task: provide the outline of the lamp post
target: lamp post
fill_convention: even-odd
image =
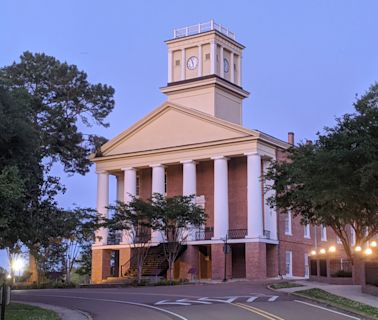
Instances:
[[[228,243],[228,236],[227,233],[225,237],[221,239],[224,243],[223,249],[224,255],[224,275],[223,282],[226,282],[227,280],[227,255],[229,252]]]

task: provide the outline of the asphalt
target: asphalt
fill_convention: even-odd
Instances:
[[[361,319],[355,316],[306,301],[298,299],[287,293],[275,292],[267,289],[265,283],[245,282],[235,282],[220,284],[202,284],[177,286],[99,289],[65,289],[23,290],[13,291],[13,299],[20,301],[48,304],[85,312],[89,314],[95,319],[123,320],[127,319],[144,320],[148,319],[161,320],[173,319],[188,320],[244,320],[248,319],[263,320],[332,320]]]

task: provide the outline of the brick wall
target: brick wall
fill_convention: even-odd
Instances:
[[[92,276],[91,274],[92,283],[99,283],[103,280],[110,276],[110,266],[111,254],[111,250],[95,249],[97,250],[92,250]]]
[[[251,242],[253,243],[246,243],[245,246],[246,254],[245,252],[246,266],[246,278],[252,280],[261,279],[265,279],[267,276],[266,253],[266,243]]]
[[[246,157],[239,157],[237,158],[231,158],[228,162],[228,176],[229,198],[229,229],[247,229],[247,161]]]
[[[167,196],[171,197],[173,196],[182,195],[183,191],[183,169],[181,164],[176,164],[178,165],[171,165],[167,166]]]
[[[202,161],[197,164],[197,195],[204,195],[206,203],[205,204],[205,211],[208,217],[207,218],[206,226],[210,227],[214,227],[214,171],[213,160],[209,161]]]

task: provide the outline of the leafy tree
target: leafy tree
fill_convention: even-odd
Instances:
[[[132,258],[136,259],[137,269],[137,280],[140,284],[142,277],[142,271],[143,265],[148,253],[149,248],[151,221],[152,223],[152,213],[151,208],[144,200],[133,197],[130,202],[126,203],[118,201],[115,205],[109,206],[109,209],[114,212],[113,218],[108,221],[108,226],[110,230],[118,231],[120,230],[124,232],[128,239],[133,254]]]
[[[166,197],[156,192],[146,206],[150,208],[147,210],[152,212],[152,229],[160,231],[165,240],[163,243],[164,252],[169,266],[169,280],[173,280],[174,264],[180,252],[180,248],[186,240],[188,235],[188,229],[192,227],[198,227],[204,224],[206,220],[206,215],[203,209],[194,203],[194,196],[182,196]]]
[[[26,89],[32,99],[32,119],[39,136],[41,145],[39,151],[42,160],[50,160],[44,169],[58,160],[62,163],[66,172],[73,173],[77,172],[81,174],[88,172],[90,164],[89,155],[99,147],[105,140],[95,135],[85,134],[79,130],[79,126],[90,127],[94,124],[107,127],[105,119],[114,107],[114,89],[108,85],[88,83],[86,72],[78,70],[77,66],[61,62],[54,57],[39,53],[33,54],[27,51],[22,54],[19,63],[15,63],[0,70],[0,76],[11,89],[20,88]]]
[[[325,134],[318,134],[318,140],[313,144],[302,144],[287,151],[288,161],[280,162],[275,162],[267,173],[266,178],[274,181],[272,188],[275,192],[275,196],[270,198],[270,204],[284,210],[290,210],[296,215],[300,215],[303,223],[322,224],[331,227],[341,241],[348,257],[353,260],[351,229],[355,232],[357,245],[363,245],[378,233],[378,83],[371,87],[369,91],[357,100],[354,105],[356,112],[352,114],[346,114],[338,120],[334,127],[325,129]]]
[[[64,235],[64,227],[68,221],[63,209],[59,208],[55,199],[56,194],[66,191],[59,178],[49,175],[53,163],[60,162],[67,173],[71,174],[76,173],[84,174],[89,171],[90,162],[88,156],[93,151],[99,152],[99,147],[106,139],[82,132],[80,128],[90,128],[93,124],[108,127],[105,119],[114,107],[114,88],[100,84],[91,84],[87,79],[87,74],[77,68],[48,55],[25,52],[19,62],[0,69],[0,143],[0,171],[7,175],[8,180],[13,173],[14,187],[23,190],[22,200],[14,203],[18,208],[6,205],[13,214],[7,216],[7,222],[0,227],[12,231],[0,234],[0,246],[14,248],[20,241],[28,247],[32,255],[36,258],[41,256],[39,252],[47,250],[52,243],[52,239],[61,239]],[[17,168],[2,171],[7,167],[12,165]],[[17,169],[20,174],[17,182]],[[0,219],[4,216],[0,212]]]

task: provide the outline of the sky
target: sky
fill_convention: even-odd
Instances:
[[[288,131],[295,131],[296,141],[315,139],[318,131],[335,123],[335,118],[353,110],[353,103],[358,95],[363,94],[378,78],[378,0],[320,0],[314,1],[292,0],[279,1],[267,0],[193,0],[189,1],[169,0],[101,0],[0,0],[0,67],[16,62],[23,51],[42,52],[77,66],[86,72],[90,82],[108,84],[115,88],[115,109],[108,118],[109,128],[91,128],[84,131],[102,135],[109,139],[121,132],[165,101],[165,96],[158,90],[167,83],[167,50],[164,41],[172,38],[173,29],[208,21],[212,19],[235,32],[237,41],[246,46],[243,55],[243,87],[251,94],[243,103],[243,125],[248,128],[257,129],[286,141]],[[66,208],[77,206],[95,207],[96,187],[96,175],[93,168],[86,176],[75,175],[68,177],[57,164],[53,173],[60,176],[68,191],[58,198],[60,205]],[[111,200],[115,197],[115,182],[111,179]],[[5,264],[4,255],[0,255],[0,266]]]

